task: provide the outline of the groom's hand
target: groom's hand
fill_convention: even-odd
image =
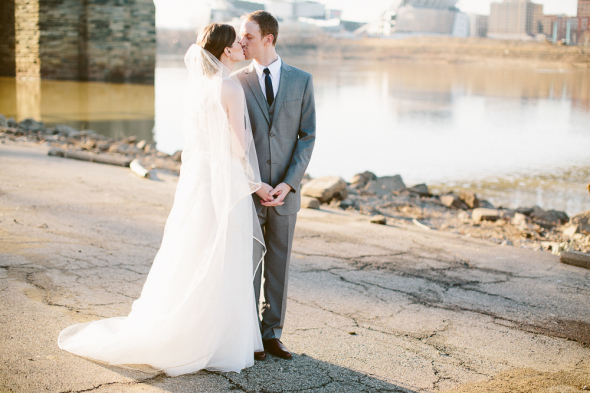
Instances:
[[[276,206],[283,205],[283,201],[284,199],[291,189],[292,188],[288,184],[283,182],[269,192],[269,196],[270,195],[274,197],[274,201],[262,203],[262,205],[267,206]]]
[[[274,201],[274,197],[269,193],[274,189],[270,185],[263,182],[261,182],[261,187],[256,192],[256,193],[261,199],[261,203],[263,204],[266,202],[270,202]]]

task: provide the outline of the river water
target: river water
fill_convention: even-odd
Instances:
[[[585,187],[590,180],[590,70],[488,65],[484,64],[443,64],[401,61],[315,61],[285,57],[285,61],[313,73],[317,114],[317,142],[308,171],[311,176],[339,175],[347,179],[356,173],[369,170],[380,176],[400,174],[408,185],[425,182],[437,191],[462,188],[474,190],[494,204],[512,207],[537,205],[566,211],[571,215],[590,208],[590,196]],[[0,113],[22,119],[27,116],[41,118],[48,124],[65,123],[113,136],[137,134],[139,138],[156,140],[159,149],[169,153],[182,149],[183,139],[181,129],[186,72],[181,60],[159,57],[155,86],[50,81],[34,82],[0,78]]]

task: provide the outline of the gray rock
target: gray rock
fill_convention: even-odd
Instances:
[[[79,135],[80,133],[81,132],[69,126],[61,124],[55,126],[55,133],[56,133],[69,137],[75,137]]]
[[[386,195],[390,195],[394,192],[400,191],[406,188],[406,187],[400,175],[396,175],[394,176],[387,176],[378,178],[375,180],[369,181],[367,185],[362,189],[362,194],[375,195],[381,197]]]
[[[371,216],[370,222],[376,224],[382,225],[386,225],[387,221],[385,216],[381,215],[376,215],[372,217]]]
[[[478,198],[476,194],[472,192],[464,190],[460,192],[459,197],[468,207],[472,209],[480,207],[479,199]]]
[[[110,143],[105,141],[105,142],[98,143],[96,147],[101,151],[103,152],[108,151],[111,146],[111,144]]]
[[[561,211],[551,210],[546,211],[537,206],[535,206],[529,217],[539,220],[541,220],[553,225],[560,225],[568,222],[569,218],[566,213]]]
[[[431,195],[427,186],[428,185],[421,183],[423,184],[418,184],[411,187],[407,189],[407,190],[420,196],[422,196],[427,197]]]
[[[502,246],[513,246],[513,243],[509,240],[507,239],[503,241],[499,244]]]
[[[12,118],[9,118],[7,122],[8,127],[14,128],[18,127],[18,123]]]
[[[307,196],[317,198],[323,203],[328,202],[334,198],[346,199],[346,197],[342,194],[346,192],[347,183],[340,177],[336,176],[327,176],[318,178],[312,180],[303,185],[301,191],[303,196]]]
[[[363,188],[367,185],[369,181],[376,180],[377,176],[373,173],[368,171],[365,171],[365,172],[357,174],[350,180],[351,187],[359,189],[359,188]]]
[[[302,196],[301,199],[301,207],[303,208],[314,209],[319,210],[321,205],[320,201],[316,198],[306,196]]]
[[[588,234],[590,234],[590,210],[577,214],[570,219],[570,224],[577,225],[578,227],[578,232]]]
[[[493,204],[486,200],[479,200],[479,207],[493,209],[496,207]]]
[[[468,206],[457,196],[453,194],[446,194],[448,195],[444,195],[440,196],[440,199],[441,203],[449,208],[466,209],[468,209]]]
[[[355,208],[356,206],[356,202],[350,199],[343,199],[340,204],[340,208],[345,209],[351,208]]]
[[[572,251],[565,251],[561,253],[560,260],[562,263],[590,269],[590,254],[582,252]]]
[[[473,222],[490,221],[494,221],[498,220],[499,216],[499,211],[496,209],[477,208],[472,210],[472,218]]]
[[[38,122],[31,118],[27,118],[20,122],[19,125],[22,129],[29,131],[37,132],[40,131],[45,130],[45,128],[42,122]]]
[[[0,114],[0,127],[8,127],[8,121],[4,115]]]
[[[512,220],[517,213],[515,210],[506,209],[502,209],[501,211],[500,209],[500,218],[502,218],[504,220],[508,221]]]
[[[533,212],[534,208],[532,207],[520,207],[516,209],[516,213],[517,212],[524,215],[528,216]]]

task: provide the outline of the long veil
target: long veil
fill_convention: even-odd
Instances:
[[[162,370],[169,375],[178,375],[203,369],[227,371],[238,371],[253,364],[253,352],[262,349],[252,279],[265,251],[263,237],[251,196],[261,185],[258,165],[246,103],[238,81],[230,76],[230,70],[200,46],[192,45],[184,59],[189,71],[187,114],[183,128],[185,139],[180,176],[173,205],[165,227],[163,240],[144,285],[140,298],[135,301],[129,316],[111,318],[70,326],[61,332],[58,341],[59,347],[80,356],[114,365],[123,365],[146,370],[133,365],[148,365],[153,371]],[[224,93],[236,85],[240,87],[239,94],[230,98],[243,100],[243,121],[231,126],[222,100]]]

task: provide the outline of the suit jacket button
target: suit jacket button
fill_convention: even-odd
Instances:
[[[271,133],[270,136],[273,137],[276,135],[273,133]]]
[[[271,161],[269,160],[268,159],[267,164],[271,164]]]

